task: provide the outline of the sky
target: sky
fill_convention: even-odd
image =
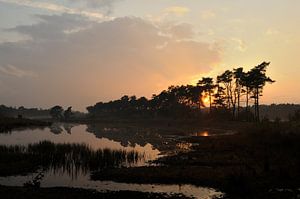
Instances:
[[[264,61],[271,62],[267,74],[277,82],[266,86],[261,102],[265,104],[278,103],[300,103],[300,61],[298,57],[300,50],[300,0],[225,0],[76,0],[0,0],[0,105],[48,108],[54,105],[71,106],[75,109],[84,111],[86,107],[101,101],[107,101],[119,98],[124,95],[133,95],[150,97],[171,85],[194,84],[204,76],[215,77],[228,69],[243,67],[248,70]]]

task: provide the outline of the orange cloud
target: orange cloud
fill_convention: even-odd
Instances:
[[[190,9],[186,7],[180,6],[171,6],[173,7],[169,7],[165,9],[166,14],[167,13],[174,14],[178,16],[182,16],[188,13],[189,13]]]

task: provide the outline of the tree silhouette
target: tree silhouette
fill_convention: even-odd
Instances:
[[[66,120],[70,119],[73,114],[72,110],[72,106],[71,106],[67,108],[68,109],[64,111],[64,119],[66,119]]]
[[[225,100],[226,100],[225,93],[225,89],[219,84],[221,83],[217,83],[216,87],[216,91],[214,95],[214,99],[213,103],[216,108],[224,108],[226,107]]]
[[[218,84],[222,84],[224,85],[225,95],[227,106],[227,108],[230,110],[232,108],[233,115],[235,115],[235,110],[236,98],[234,98],[233,80],[233,72],[229,70],[226,70],[224,73],[218,76],[217,77],[217,82]]]
[[[215,114],[214,115],[228,118],[228,114],[231,112],[233,119],[241,119],[240,114],[242,107],[241,103],[245,95],[247,119],[249,120],[250,112],[250,100],[254,98],[255,114],[255,118],[258,122],[260,118],[259,109],[259,99],[263,92],[263,89],[266,83],[273,83],[274,81],[270,78],[266,76],[267,67],[271,63],[263,62],[263,63],[253,68],[248,72],[244,72],[243,68],[241,67],[232,70],[227,70],[216,78],[216,84],[214,83],[214,79],[210,77],[204,77],[198,81],[197,85],[191,85],[171,86],[157,94],[152,96],[149,100],[145,97],[137,98],[135,95],[130,97],[126,95],[119,99],[107,102],[100,102],[92,106],[86,107],[91,117],[146,117],[150,118],[157,117],[183,118],[190,117],[197,117],[201,115],[201,108],[204,106],[203,101],[203,97],[209,97],[209,112],[212,113],[212,108],[214,105]]]
[[[243,81],[245,74],[242,67],[238,68],[233,70],[233,74],[235,79],[235,95],[237,99],[237,117],[239,117],[240,111],[240,104],[241,96],[243,93],[244,92],[243,87]]]
[[[264,85],[265,87],[266,83],[274,83],[275,81],[270,78],[271,77],[266,76],[266,72],[267,68],[270,64],[270,62],[263,62],[249,71],[249,82],[248,82],[252,93],[252,97],[254,100],[255,113],[255,117],[256,121],[260,121],[259,102],[260,96],[262,96]]]
[[[62,119],[63,117],[63,113],[64,109],[60,106],[59,107],[58,105],[53,107],[49,110],[51,111],[49,112],[52,117],[52,118],[57,119]]]

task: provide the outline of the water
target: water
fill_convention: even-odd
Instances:
[[[134,150],[140,153],[145,154],[145,160],[137,166],[142,166],[146,164],[146,162],[157,159],[160,153],[159,149],[155,149],[150,143],[147,143],[142,146],[136,143],[130,143],[128,140],[126,146],[120,142],[110,139],[103,137],[96,137],[96,135],[87,131],[88,127],[85,125],[68,125],[73,127],[66,130],[66,129],[61,127],[67,124],[62,124],[62,126],[56,124],[50,128],[38,129],[28,129],[12,131],[11,133],[6,133],[0,134],[0,145],[7,145],[5,146],[14,145],[26,145],[46,140],[55,143],[75,143],[86,144],[95,150],[108,148],[114,150],[125,150],[130,151]],[[56,130],[60,128],[59,132]]]
[[[166,193],[170,194],[175,193],[179,193],[183,194],[187,196],[194,197],[200,199],[209,199],[215,196],[220,196],[222,193],[210,188],[198,187],[191,185],[185,185],[187,184],[179,185],[173,185],[151,184],[139,184],[125,183],[121,183],[110,181],[92,181],[86,176],[80,176],[81,181],[76,181],[72,180],[65,174],[59,175],[55,175],[48,173],[45,177],[49,180],[41,182],[41,187],[70,187],[81,188],[94,189],[100,191],[120,191],[124,190],[145,192]],[[4,178],[0,176],[0,184],[10,186],[21,186],[27,181],[31,179],[34,175],[29,176],[15,176]]]
[[[19,129],[10,133],[0,134],[0,145],[10,146],[17,145],[21,145],[25,146],[47,140],[53,143],[62,144],[70,144],[74,143],[83,144],[93,150],[105,149],[116,150],[123,150],[128,152],[135,151],[143,156],[133,163],[129,164],[122,164],[122,166],[144,166],[149,164],[149,161],[157,159],[160,155],[159,144],[165,142],[162,136],[156,133],[143,132],[139,129],[132,131],[132,129],[125,129],[106,127],[98,127],[91,125],[56,124],[49,128],[39,129]],[[191,185],[170,185],[136,184],[120,183],[109,181],[94,181],[90,180],[90,171],[87,169],[70,169],[66,169],[62,167],[49,166],[41,172],[45,175],[41,178],[41,187],[71,187],[95,189],[99,191],[112,191],[127,190],[147,192],[181,193],[185,195],[203,199],[209,198],[221,194],[213,189],[198,187]],[[10,186],[23,186],[24,183],[32,181],[39,173],[32,173],[24,176],[19,176],[0,177],[0,184]],[[150,143],[146,141],[149,139]]]
[[[215,129],[208,128],[191,134],[191,136],[201,137],[218,136],[224,136],[233,135],[237,133],[238,132],[236,132],[232,130]]]

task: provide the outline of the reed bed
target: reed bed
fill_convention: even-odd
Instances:
[[[22,160],[22,164],[26,165],[24,162],[30,161],[43,170],[51,170],[55,172],[66,172],[70,175],[77,175],[79,172],[84,173],[91,171],[97,171],[106,168],[116,168],[133,166],[139,162],[144,160],[145,155],[134,150],[113,150],[108,148],[95,150],[85,144],[57,144],[47,141],[43,141],[36,144],[30,144],[27,146],[21,146],[17,145],[13,146],[0,146],[0,165],[13,165],[18,164],[19,160]],[[1,173],[1,166],[0,168],[0,175]]]

